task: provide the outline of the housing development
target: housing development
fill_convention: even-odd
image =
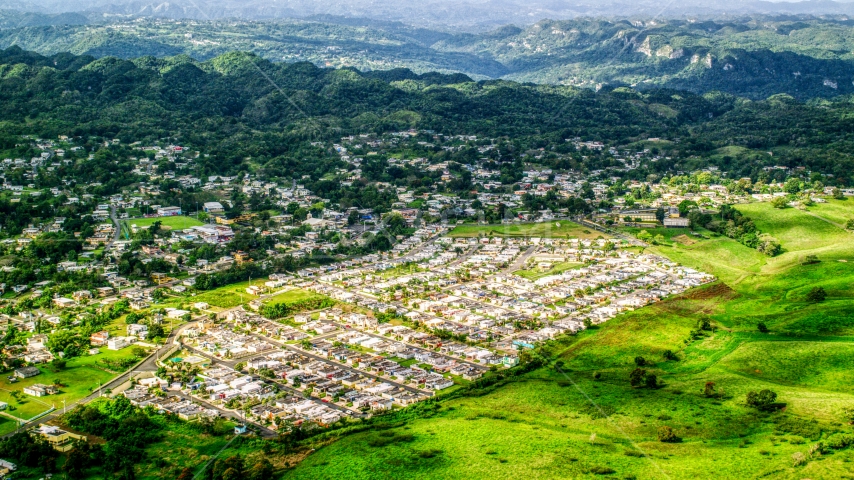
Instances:
[[[781,253],[780,242],[741,218],[732,205],[769,202],[778,208],[799,208],[843,199],[853,191],[796,181],[800,173],[783,167],[768,168],[764,180],[728,179],[713,168],[653,181],[623,180],[619,177],[646,163],[667,160],[648,149],[632,152],[570,137],[560,152],[529,151],[503,171],[487,156],[466,164],[401,154],[417,147],[442,152],[471,151],[483,156],[500,147],[500,140],[411,130],[380,136],[349,136],[333,144],[311,143],[340,165],[325,181],[193,174],[204,153],[175,145],[123,145],[117,140],[98,140],[96,150],[116,151],[132,180],[117,193],[101,194],[103,183],[82,181],[69,166],[99,161],[78,144],[93,145],[93,139],[60,136],[58,141],[21,137],[42,154],[28,159],[3,160],[2,201],[29,219],[8,218],[1,246],[5,255],[29,260],[4,262],[0,321],[6,330],[2,360],[12,373],[0,388],[0,406],[14,423],[5,424],[6,433],[24,430],[62,452],[87,439],[62,422],[70,408],[108,398],[196,425],[229,425],[237,436],[252,433],[261,438],[337,429],[447,397],[532,364],[541,349],[600,327],[613,319],[717,281],[714,275],[682,265],[657,252],[653,246],[687,247],[715,236],[727,237],[768,257]],[[555,159],[598,158],[604,168],[595,171],[555,170],[525,163],[549,155]],[[332,180],[355,194],[328,198],[316,190]],[[40,177],[56,175],[56,187],[39,188]],[[639,379],[656,386],[655,376]]]

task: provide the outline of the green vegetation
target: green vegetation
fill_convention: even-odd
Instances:
[[[303,300],[317,296],[315,293],[305,290],[297,288],[293,288],[285,292],[266,298],[265,301],[269,303],[285,303]]]
[[[591,230],[570,221],[563,220],[557,222],[529,223],[498,225],[459,225],[449,232],[448,236],[465,238],[486,236],[505,237],[531,237],[554,238],[570,238],[593,239],[606,236],[596,231]]]
[[[565,271],[581,267],[585,264],[574,262],[563,262],[552,265],[550,269],[542,271],[538,269],[519,270],[514,272],[513,273],[529,280],[533,281],[552,275],[557,275]]]
[[[204,223],[193,217],[181,216],[168,216],[170,217],[141,218],[126,220],[122,220],[129,225],[135,225],[139,228],[146,228],[157,222],[161,223],[161,227],[167,227],[170,229],[176,229],[181,230],[196,226],[204,225]]]
[[[110,367],[115,362],[126,360],[138,360],[130,347],[119,351],[102,350],[99,354],[82,356],[69,359],[61,369],[52,369],[50,364],[40,366],[41,374],[12,383],[5,377],[0,378],[0,400],[7,403],[15,409],[5,412],[18,418],[27,420],[52,408],[63,409],[63,400],[68,407],[98,390],[99,386],[105,384],[115,377],[117,372]],[[43,397],[33,397],[23,393],[23,388],[35,384],[55,385],[58,381],[59,393]],[[0,433],[7,433],[15,428],[14,422],[0,423]]]
[[[193,302],[204,302],[216,307],[227,309],[246,303],[259,297],[256,295],[247,293],[246,289],[250,286],[250,281],[246,281],[217,288],[191,297]],[[263,287],[263,281],[255,280],[251,283]]]
[[[326,296],[318,295],[303,297],[299,299],[281,300],[265,304],[261,308],[261,312],[266,318],[275,319],[283,318],[300,312],[323,309],[335,305],[336,301]]]
[[[591,90],[577,87],[522,84],[509,81],[475,82],[461,75],[417,74],[408,71],[364,72],[318,68],[308,63],[272,63],[252,54],[231,52],[200,62],[184,56],[127,60],[58,54],[47,58],[13,47],[0,52],[0,78],[6,136],[0,137],[0,153],[11,158],[32,155],[31,147],[19,147],[15,136],[25,134],[49,138],[70,133],[87,139],[83,151],[95,151],[92,162],[79,156],[73,165],[64,166],[50,177],[66,175],[101,183],[99,194],[113,194],[141,180],[130,157],[139,154],[129,144],[173,137],[190,151],[205,150],[193,163],[196,171],[224,175],[260,170],[269,178],[298,179],[315,194],[345,207],[357,205],[385,214],[396,200],[391,190],[359,185],[343,186],[328,176],[346,165],[337,154],[312,141],[338,141],[342,135],[419,129],[450,135],[462,134],[500,139],[490,152],[478,152],[479,141],[462,141],[453,152],[423,147],[418,141],[432,141],[431,135],[418,136],[407,149],[435,163],[448,161],[453,181],[441,183],[436,175],[408,167],[389,167],[387,153],[370,158],[363,167],[364,178],[419,189],[441,184],[441,191],[469,199],[472,188],[472,173],[458,166],[485,156],[508,190],[522,180],[526,162],[555,169],[598,170],[615,165],[608,151],[577,150],[571,141],[581,136],[617,147],[635,144],[639,138],[678,137],[680,142],[657,142],[649,153],[672,158],[667,162],[650,162],[620,175],[630,179],[659,178],[674,171],[716,166],[735,175],[776,179],[762,167],[784,164],[826,174],[838,185],[851,185],[854,162],[847,145],[854,139],[854,105],[843,99],[803,103],[782,95],[747,103],[727,94],[700,95],[666,90],[632,91],[627,88]],[[544,195],[522,194],[522,203],[530,212],[553,204],[571,214],[591,211],[585,200],[595,197],[590,183],[583,184],[580,196],[564,198],[552,189]],[[20,232],[34,216],[30,200],[15,203],[0,196],[4,232]],[[191,205],[212,199],[207,192],[174,192],[174,180],[161,181],[163,204]],[[261,251],[274,247],[270,236],[239,235],[232,242],[244,250]],[[484,219],[497,223],[509,213],[505,204],[483,207]],[[56,259],[81,246],[53,244],[45,256]],[[364,246],[371,251],[391,248],[380,234]],[[64,206],[56,199],[42,196],[38,212]],[[105,135],[120,142],[107,148],[92,137]],[[359,246],[349,245],[334,253],[351,254],[365,253]],[[498,225],[483,228],[485,233],[513,235]],[[285,210],[300,217],[309,213],[294,203]],[[257,197],[246,202],[264,210],[272,210]],[[226,214],[237,217],[244,206],[237,202]],[[554,149],[535,155],[543,145],[554,145]],[[75,220],[72,208],[59,212]],[[677,115],[660,115],[663,106]],[[151,242],[147,234],[135,241]],[[290,104],[288,99],[307,99]]]
[[[320,66],[355,67],[361,70],[389,70],[375,74],[405,89],[425,88],[399,69],[408,68],[418,72],[455,71],[483,78],[505,78],[519,81],[590,86],[600,83],[684,89],[697,92],[722,91],[759,100],[781,92],[800,98],[827,97],[852,93],[850,55],[854,45],[846,23],[840,19],[772,18],[766,17],[697,22],[659,19],[655,24],[634,24],[627,20],[616,21],[584,19],[557,21],[545,20],[524,28],[508,26],[489,32],[456,34],[410,27],[394,22],[358,22],[325,17],[325,23],[304,21],[246,22],[186,22],[157,19],[103,24],[103,18],[90,25],[81,16],[69,25],[41,26],[55,21],[13,18],[15,13],[3,12],[9,27],[0,33],[0,46],[16,45],[48,55],[68,51],[76,54],[130,58],[145,56],[163,57],[184,54],[204,60],[233,51],[251,51],[272,61],[308,61]],[[654,102],[649,109],[664,117],[677,117],[680,113],[664,102]],[[628,98],[636,94],[623,86],[617,90]],[[629,48],[622,42],[625,38],[634,39]]]
[[[312,478],[340,475],[357,478],[418,476],[422,478],[467,478],[478,477],[575,478],[600,474],[608,468],[621,478],[687,478],[707,476],[710,471],[721,477],[765,476],[769,478],[823,478],[843,476],[854,456],[845,438],[852,433],[844,410],[854,399],[850,391],[851,354],[854,347],[854,267],[837,260],[854,258],[854,244],[835,241],[846,232],[797,209],[777,210],[766,204],[741,206],[761,230],[780,239],[784,252],[772,259],[727,237],[695,238],[696,243],[653,246],[649,249],[714,274],[722,281],[618,317],[594,329],[554,342],[541,351],[548,358],[560,361],[560,368],[543,367],[493,388],[484,388],[478,396],[446,400],[433,416],[409,420],[386,437],[407,436],[407,441],[375,443],[376,431],[345,436],[302,461],[287,478]],[[656,388],[632,388],[629,378],[639,363],[642,356],[644,376],[656,375]],[[806,294],[819,285],[827,291],[827,299],[819,305],[806,300]],[[830,227],[798,230],[800,236],[788,235],[786,230],[814,220]],[[841,448],[816,455],[815,442],[829,440]],[[815,254],[821,262],[804,265],[797,258]],[[767,334],[756,329],[759,323],[766,326]]]

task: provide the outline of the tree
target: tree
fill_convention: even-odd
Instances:
[[[758,251],[770,257],[774,257],[782,252],[782,246],[775,239],[768,237],[764,237],[756,247]]]
[[[820,263],[820,262],[819,258],[815,255],[807,255],[802,263],[805,265],[811,265]]]
[[[854,230],[854,218],[850,218],[846,223],[846,224],[845,228],[849,230]]]
[[[57,372],[65,369],[67,364],[67,363],[66,359],[58,358],[59,357],[55,358],[50,362],[51,368],[54,372]]]
[[[827,293],[823,287],[813,287],[807,295],[806,300],[810,302],[817,303],[823,302],[827,298]]]
[[[796,194],[801,191],[801,183],[799,179],[793,177],[793,178],[788,179],[784,185],[783,190],[790,194]]]
[[[653,374],[647,374],[644,379],[644,383],[645,387],[650,389],[654,389],[658,388],[657,376]]]
[[[636,356],[634,360],[636,366],[641,367],[645,366],[647,363],[644,357],[640,356]]]
[[[760,322],[757,324],[757,328],[759,332],[764,333],[768,333],[769,329],[768,328],[764,322]]]
[[[697,204],[695,201],[686,199],[679,203],[677,207],[679,211],[680,217],[686,217],[693,208],[697,206]]]
[[[249,471],[247,476],[248,480],[268,480],[272,479],[274,470],[272,464],[265,458],[261,458]]]
[[[65,462],[62,469],[67,478],[74,480],[84,478],[85,476],[85,470],[88,466],[89,462],[89,455],[82,449],[78,446],[76,446],[69,451]]]
[[[300,207],[293,213],[293,217],[295,221],[299,221],[300,222],[306,220],[308,216],[310,210]]]
[[[657,436],[659,441],[665,443],[676,443],[681,440],[675,433],[675,432],[671,427],[667,426],[661,426],[658,430]]]
[[[780,196],[778,197],[774,197],[771,202],[771,205],[775,208],[780,209],[784,209],[788,207],[788,200],[786,197]]]
[[[631,373],[629,378],[630,380],[630,385],[633,387],[639,387],[643,385],[645,380],[646,374],[646,370],[639,368],[635,368]]]
[[[649,232],[645,230],[641,230],[637,235],[638,239],[644,242],[649,242],[653,237]]]
[[[711,381],[709,381],[705,383],[703,392],[705,397],[713,397],[715,394],[715,383]]]
[[[162,325],[157,324],[149,325],[148,338],[152,339],[157,338],[161,338],[165,336],[165,331]]]
[[[158,302],[162,301],[165,297],[165,295],[163,289],[157,288],[152,291],[151,295],[152,299],[156,302]]]
[[[769,389],[764,389],[758,392],[754,391],[749,391],[746,396],[746,404],[761,410],[767,410],[772,408],[777,398],[777,394]]]
[[[347,222],[349,226],[355,225],[359,222],[360,216],[357,210],[353,210],[351,211],[350,211],[347,218]]]
[[[668,349],[664,351],[662,355],[665,360],[674,361],[678,360],[678,358],[675,353],[671,350]]]

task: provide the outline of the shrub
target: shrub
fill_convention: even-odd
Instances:
[[[818,443],[812,445],[809,450],[809,455],[812,457],[820,456],[822,454],[826,452],[826,448],[823,442],[816,442]]]
[[[804,264],[802,265],[810,265],[820,263],[820,261],[816,255],[807,255],[802,263]]]
[[[653,374],[649,374],[644,378],[644,383],[646,388],[655,389],[659,387],[657,380],[657,376]]]
[[[711,381],[705,383],[704,388],[704,396],[709,397],[711,397],[715,395],[715,383]]]
[[[638,387],[643,385],[646,375],[646,370],[639,368],[635,368],[631,373],[629,378],[630,380],[630,385],[633,387]]]
[[[429,449],[427,450],[422,450],[417,452],[417,455],[421,458],[433,458],[443,453],[443,451],[438,449]]]
[[[616,471],[609,467],[595,466],[590,469],[591,474],[592,473],[598,475],[609,475],[615,473],[616,473]]]
[[[774,208],[781,209],[788,207],[788,199],[783,196],[779,196],[781,197],[776,197],[772,199],[771,204]]]
[[[763,333],[767,333],[769,330],[765,323],[761,322],[760,322],[757,324],[757,328],[759,332]]]
[[[827,447],[834,449],[843,449],[848,447],[854,444],[854,435],[842,433],[838,433],[832,435],[827,438],[826,443]]]
[[[746,394],[746,404],[761,410],[767,410],[772,408],[777,397],[776,393],[768,389],[764,389],[758,392],[751,391]]]
[[[826,290],[822,287],[815,287],[810,290],[805,299],[810,302],[817,303],[822,302],[826,299],[827,295]]]
[[[804,444],[803,438],[815,441],[822,437],[822,430],[817,421],[813,420],[808,420],[797,418],[785,418],[777,425],[779,430],[802,438],[796,439],[792,439],[791,443]]]
[[[681,439],[677,436],[672,428],[668,426],[661,426],[658,430],[657,436],[659,441],[665,443],[678,443]]]

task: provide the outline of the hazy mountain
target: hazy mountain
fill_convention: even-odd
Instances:
[[[399,21],[410,25],[435,28],[464,28],[478,30],[489,29],[510,23],[522,25],[531,24],[545,18],[556,19],[569,19],[582,16],[603,17],[619,17],[642,16],[649,18],[669,18],[755,14],[854,14],[854,3],[819,0],[796,2],[778,2],[725,0],[713,2],[690,0],[664,4],[657,0],[640,0],[631,2],[624,0],[570,0],[479,0],[459,1],[443,0],[379,2],[371,0],[348,0],[320,2],[316,0],[173,0],[169,1],[133,0],[78,0],[69,2],[56,0],[1,0],[0,8],[47,13],[78,12],[108,16],[180,18],[204,19],[239,18],[246,19],[303,18],[319,15],[367,18],[388,21]]]
[[[585,19],[540,22],[525,28],[507,26],[483,33],[454,34],[409,26],[400,23],[323,17],[327,22],[290,20],[266,21],[225,20],[215,21],[157,19],[125,20],[85,25],[52,25],[43,14],[31,14],[30,27],[0,29],[0,47],[17,46],[45,54],[69,53],[127,58],[146,56],[164,57],[185,54],[202,61],[231,51],[251,51],[267,59],[282,62],[308,61],[323,67],[353,67],[363,71],[409,68],[417,72],[458,72],[480,79],[499,78],[546,84],[560,84],[596,88],[602,85],[626,85],[638,88],[668,87],[699,92],[719,90],[754,99],[784,92],[797,98],[832,97],[854,92],[854,20],[745,18],[731,21],[616,21]],[[20,21],[21,14],[5,19],[0,13],[0,26]]]

